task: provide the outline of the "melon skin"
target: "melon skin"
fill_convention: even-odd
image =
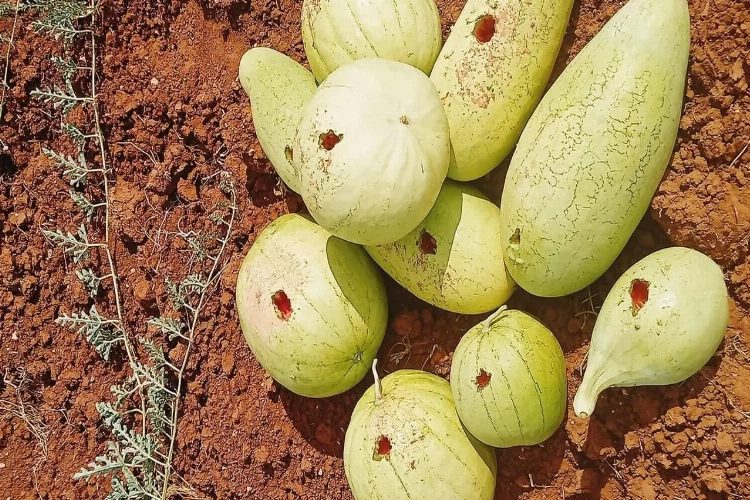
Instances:
[[[499,0],[492,2],[485,0],[468,0],[451,30],[430,75],[438,90],[445,107],[451,129],[452,157],[448,177],[461,181],[474,180],[490,172],[507,157],[515,146],[524,127],[543,94],[556,61],[565,34],[574,0]],[[484,16],[491,16],[491,30],[484,34],[490,39],[475,35],[475,30],[490,19]]]
[[[382,379],[382,398],[380,404],[375,404],[375,389],[372,385],[357,403],[345,436],[344,449],[344,462],[345,472],[355,500],[370,500],[379,498],[391,500],[427,499],[436,500],[492,500],[496,484],[497,464],[494,450],[479,442],[464,429],[457,415],[449,383],[434,374],[417,370],[398,370]],[[390,446],[389,456],[378,455],[381,436],[387,436]]]
[[[381,272],[361,247],[332,236],[308,218],[295,214],[287,214],[274,221],[264,229],[246,255],[239,270],[236,291],[236,305],[243,334],[257,360],[277,382],[294,393],[309,397],[320,398],[342,393],[357,384],[367,372],[384,337],[387,321],[387,299]],[[278,291],[283,291],[290,307],[282,300],[280,309],[274,299]]]
[[[588,418],[593,413],[600,393],[610,387],[624,387],[673,384],[681,382],[699,372],[715,353],[725,336],[728,327],[730,302],[723,271],[710,257],[693,249],[681,247],[669,247],[650,254],[631,266],[616,282],[607,296],[597,317],[591,339],[586,370],[581,384],[574,398],[574,411],[579,417]],[[641,291],[632,292],[636,279],[645,288]]]
[[[689,13],[686,0],[630,0],[570,63],[545,95],[524,130],[510,164],[501,200],[503,223],[500,228],[506,265],[518,285],[534,295],[546,297],[562,296],[581,290],[602,275],[620,253],[645,213],[666,169],[678,132],[690,45]]]
[[[239,81],[250,100],[254,127],[262,149],[285,184],[295,192],[300,193],[299,174],[293,162],[293,143],[303,109],[317,90],[315,79],[312,73],[294,60],[275,50],[263,47],[255,47],[244,53],[239,66]]]
[[[461,339],[453,355],[451,370],[451,386],[460,418],[468,430],[479,440],[491,446],[502,448],[536,445],[545,441],[559,428],[566,414],[567,396],[566,368],[563,350],[553,334],[537,319],[519,310],[500,310],[485,321],[471,328]]]
[[[301,194],[312,216],[321,226],[342,239],[364,245],[387,244],[404,237],[426,217],[436,200],[448,169],[450,142],[447,120],[434,85],[424,73],[406,64],[382,59],[359,59],[338,69],[326,79],[303,111],[295,142],[295,162],[299,170],[302,189]]]
[[[381,58],[400,62],[411,65],[429,75],[441,48],[442,40],[441,22],[435,0],[400,0],[396,2],[387,2],[376,0],[304,0],[302,7],[301,26],[303,44],[313,72],[318,82],[323,82],[328,75],[340,67],[355,60],[365,58]]]
[[[427,217],[408,235],[394,243],[378,246],[365,246],[366,250],[379,266],[397,282],[417,297],[439,308],[461,314],[481,314],[496,309],[506,302],[514,292],[515,284],[505,267],[498,231],[501,220],[499,208],[480,191],[471,185],[446,180],[435,204]]]

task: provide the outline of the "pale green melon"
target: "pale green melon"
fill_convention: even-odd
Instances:
[[[409,64],[429,75],[442,44],[442,35],[439,13],[434,0],[402,0],[389,2],[380,0],[303,0],[301,21],[302,37],[306,54],[316,78],[320,82],[339,67],[361,58],[381,58]]]
[[[573,60],[543,98],[524,130],[509,167],[501,202],[503,223],[499,226],[507,267],[518,285],[534,295],[549,297],[566,295],[582,289],[602,275],[619,254],[645,213],[668,164],[678,131],[690,45],[690,20],[686,0],[630,0],[604,27]]]
[[[299,175],[293,161],[293,141],[296,133],[303,107],[308,103],[317,89],[313,74],[295,61],[280,52],[264,47],[256,47],[247,51],[242,57],[239,68],[239,77],[241,85],[250,98],[253,122],[258,139],[264,152],[285,184],[295,192],[300,192]]]
[[[452,158],[448,176],[453,179],[464,181],[476,179],[488,173],[504,160],[516,144],[525,124],[542,96],[555,63],[566,29],[574,0],[468,0],[443,47],[430,76],[437,88],[443,102],[451,130]]]
[[[243,260],[237,280],[236,305],[243,334],[257,360],[276,381],[293,392],[310,397],[325,397],[344,392],[359,382],[367,372],[383,339],[387,321],[387,300],[384,285],[379,270],[361,247],[335,237],[307,218],[296,214],[288,214],[277,219],[263,230]]]
[[[607,296],[598,315],[592,335],[585,374],[574,400],[574,410],[578,416],[587,417],[593,413],[600,392],[610,387],[625,387],[649,385],[665,385],[679,383],[698,372],[715,353],[726,333],[729,317],[729,297],[721,268],[706,255],[688,248],[673,247],[661,250],[647,256],[628,269],[616,282]]]
[[[413,231],[403,238],[391,244],[365,247],[374,260],[396,281],[419,298],[439,308],[462,314],[477,314],[496,309],[512,295],[515,285],[505,267],[498,230],[501,220],[499,208],[477,189],[471,185],[446,180],[430,213]]]
[[[461,420],[471,433],[484,443],[497,447],[530,446],[546,441],[559,427],[566,413],[567,389],[565,360],[563,352],[556,338],[540,321],[523,312],[503,308],[469,330],[462,338],[453,354],[451,370],[451,386]]]
[[[387,499],[392,500],[492,500],[496,484],[497,465],[494,451],[478,441],[464,429],[456,412],[449,383],[434,374],[416,370],[398,370],[382,379],[382,394],[376,398],[376,386],[372,386],[366,391],[357,404],[346,432],[344,446],[344,468],[355,500]]]

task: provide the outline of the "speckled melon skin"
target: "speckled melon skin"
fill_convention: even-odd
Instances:
[[[550,297],[567,295],[582,289],[602,275],[620,253],[647,209],[667,166],[678,132],[690,44],[690,21],[686,0],[630,0],[579,53],[552,86],[535,111],[523,132],[509,167],[501,202],[503,221],[500,230],[507,267],[518,285],[534,295]]]
[[[378,246],[365,246],[366,250],[380,267],[405,288],[419,298],[437,307],[460,314],[480,314],[496,309],[508,300],[515,290],[515,284],[506,269],[502,253],[502,245],[498,235],[498,228],[501,223],[500,209],[472,185],[446,180],[435,204],[426,218],[408,235],[394,243]]]
[[[386,499],[391,500],[493,500],[496,482],[497,464],[494,450],[479,442],[464,429],[457,415],[449,383],[434,374],[417,370],[398,370],[382,379],[382,401],[376,405],[374,385],[367,390],[356,405],[344,440],[344,466],[347,479],[356,500]],[[377,455],[380,436],[386,436],[390,442],[390,452],[387,457]]]
[[[441,96],[451,128],[452,157],[448,177],[461,181],[474,180],[488,173],[504,160],[516,144],[525,125],[542,96],[552,71],[566,31],[574,0],[498,0],[491,2],[484,0],[468,0],[452,29],[430,75]],[[480,41],[474,33],[477,23],[484,16],[492,16],[495,23],[493,36],[486,42]]]
[[[299,174],[295,165],[291,160],[293,156],[293,143],[303,108],[309,101],[317,89],[314,77],[311,72],[295,61],[280,52],[264,47],[256,47],[247,51],[242,57],[239,68],[240,83],[250,99],[252,111],[253,124],[259,141],[264,152],[285,184],[295,192],[300,192]]]
[[[387,298],[380,271],[361,247],[332,236],[306,217],[296,214],[287,214],[277,219],[264,229],[245,257],[239,271],[236,290],[236,305],[243,334],[256,359],[276,381],[293,392],[308,397],[327,397],[346,391],[358,383],[368,371],[384,336],[387,320]],[[277,291],[284,291],[291,305],[291,313],[285,320],[274,303],[273,296]]]

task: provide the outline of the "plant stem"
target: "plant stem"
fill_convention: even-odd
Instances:
[[[168,499],[169,481],[172,470],[172,461],[175,449],[180,396],[184,379],[184,375],[192,346],[199,317],[207,297],[207,291],[216,275],[218,267],[229,240],[235,216],[237,211],[235,191],[232,187],[230,214],[226,232],[220,247],[207,278],[205,287],[203,287],[196,307],[192,309],[192,319],[189,323],[186,349],[180,369],[177,373],[177,386],[175,399],[171,409],[171,420],[169,442],[169,449],[167,454],[166,465],[164,469],[164,479],[161,497],[164,500]]]
[[[374,359],[372,365],[372,371],[374,379],[375,403],[376,406],[382,404],[382,389],[380,379],[377,373],[377,359]]]
[[[488,332],[490,328],[494,322],[496,320],[508,309],[507,305],[502,305],[499,309],[486,318],[482,323],[482,330],[484,333]]]
[[[104,249],[110,269],[110,278],[112,279],[116,310],[123,336],[123,343],[130,363],[132,364],[137,358],[133,347],[125,328],[119,284],[115,263],[110,247],[111,238],[110,227],[111,212],[110,207],[110,187],[106,156],[106,150],[96,98],[97,94],[96,67],[97,69],[96,36],[94,28],[96,0],[91,0],[90,4],[91,10],[92,28],[86,32],[90,33],[92,58],[91,63],[91,93],[92,97],[91,104],[94,114],[94,123],[96,140],[99,147],[101,159],[101,168],[103,180],[105,205],[105,237]],[[142,387],[142,382],[138,373],[134,371],[137,384],[142,415],[146,415],[146,401]],[[146,434],[147,428],[146,417],[141,419],[142,434]]]
[[[10,54],[11,54],[14,37],[16,30],[20,4],[21,0],[16,0],[14,17],[10,37],[8,40],[8,47],[6,52],[4,74],[2,84],[2,94],[0,98],[0,119],[2,118],[3,114],[6,97],[6,91],[8,87],[8,79],[10,63]]]

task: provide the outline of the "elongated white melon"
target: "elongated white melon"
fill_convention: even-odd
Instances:
[[[564,36],[574,0],[468,0],[452,30],[434,66],[431,77],[441,96],[450,125],[453,156],[448,176],[453,179],[464,181],[476,179],[486,174],[503,161],[516,144],[523,128],[540,99],[547,84]]]
[[[312,73],[295,61],[283,54],[270,48],[258,47],[248,50],[242,57],[239,69],[240,83],[251,100],[253,122],[261,147],[283,181],[295,192],[300,192],[298,170],[292,162],[293,153],[292,146],[303,107],[309,102],[316,90],[315,78]]]
[[[619,254],[646,211],[667,166],[678,132],[689,52],[690,32],[687,0],[630,0],[605,26],[568,66],[543,99],[525,128],[509,168],[501,201],[503,221],[500,227],[507,267],[519,286],[538,296],[563,296],[584,288],[604,273]]]

